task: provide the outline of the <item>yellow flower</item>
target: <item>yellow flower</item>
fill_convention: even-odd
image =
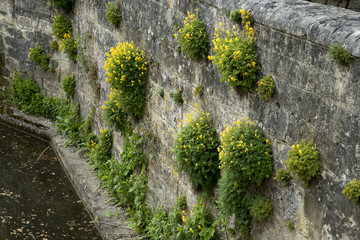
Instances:
[[[192,228],[188,229],[194,234],[194,232]]]
[[[201,231],[201,226],[199,225],[198,226],[198,227]]]
[[[245,10],[243,9],[241,9],[240,12],[242,15],[245,15]]]
[[[256,65],[256,64],[257,63],[253,62],[251,63],[254,68]]]
[[[219,22],[219,26],[222,26],[223,25],[222,22]]]

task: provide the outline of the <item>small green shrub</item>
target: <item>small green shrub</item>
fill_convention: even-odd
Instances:
[[[213,127],[212,120],[206,113],[200,113],[193,121],[191,114],[188,114],[187,119],[188,123],[178,132],[178,135],[175,141],[174,152],[176,159],[176,165],[179,171],[184,171],[196,188],[200,186],[208,191],[210,189],[215,185],[220,174],[220,171],[218,167],[218,153],[217,149],[220,143],[216,131]]]
[[[353,179],[353,180],[347,183],[346,186],[346,188],[341,192],[344,194],[351,200],[356,203],[357,202],[358,202],[360,195],[360,181],[356,179]]]
[[[107,81],[113,89],[118,89],[120,94],[118,101],[125,111],[126,113],[134,116],[140,118],[143,116],[146,105],[146,95],[147,73],[147,63],[145,57],[145,53],[138,48],[134,47],[132,43],[123,42],[118,44],[116,48],[111,48],[110,53],[106,53],[107,59],[104,67],[107,74],[106,82]]]
[[[75,77],[74,75],[70,75],[66,77],[62,80],[62,85],[63,89],[66,94],[67,98],[72,98],[74,96],[75,92],[76,84]]]
[[[238,120],[234,122],[232,126],[227,126],[225,130],[221,134],[221,144],[219,156],[222,169],[226,170],[239,171],[249,179],[253,183],[259,185],[266,179],[270,177],[273,168],[272,159],[272,152],[269,140],[265,138],[264,133],[260,128],[258,128],[255,122],[250,122],[246,120]]]
[[[172,234],[172,230],[173,226],[170,224],[170,220],[169,215],[163,208],[164,207],[159,207],[155,209],[155,210],[152,214],[152,216],[150,221],[146,228],[146,232],[147,232],[146,236],[154,240],[168,240]]]
[[[12,102],[14,106],[24,111],[25,113],[38,115],[40,114],[40,110],[42,98],[43,98],[40,92],[40,90],[37,84],[33,82],[32,78],[29,75],[27,78],[23,78],[19,72],[15,71],[13,80],[10,83],[10,95]]]
[[[199,239],[208,240],[215,239],[216,221],[213,221],[212,216],[208,209],[206,208],[204,202],[206,197],[202,197],[197,199],[197,204],[193,204],[193,209],[190,213],[190,215],[187,219],[185,214],[183,217],[183,220],[185,223],[184,231],[185,235],[185,239]]]
[[[270,74],[258,81],[258,94],[261,99],[267,102],[270,101],[271,98],[275,90],[275,83],[273,79]]]
[[[90,163],[93,164],[95,168],[101,169],[108,160],[112,158],[111,150],[112,146],[112,137],[111,132],[105,129],[101,129],[101,133],[99,139],[94,141],[91,141],[91,148],[89,154]]]
[[[122,17],[120,5],[120,2],[118,1],[109,5],[109,6],[106,12],[106,16],[108,21],[116,27],[120,22]]]
[[[59,48],[59,43],[55,40],[53,41],[51,41],[50,44],[50,49],[54,51],[57,51]]]
[[[208,44],[209,42],[204,23],[199,19],[197,11],[195,14],[191,14],[188,11],[188,15],[184,21],[184,26],[179,31],[179,37],[178,42],[181,47],[181,51],[185,53],[190,59],[197,59],[201,57],[206,57],[208,49]]]
[[[77,42],[75,38],[70,35],[70,33],[66,34],[65,34],[63,39],[60,42],[60,49],[61,49],[63,53],[65,53],[68,59],[72,60],[75,62],[77,59]]]
[[[50,0],[55,6],[60,8],[66,12],[70,12],[72,10],[74,2],[76,1],[74,0]]]
[[[204,92],[204,86],[200,84],[198,85],[197,86],[194,91],[194,95],[197,97],[198,95],[199,97],[203,96]]]
[[[240,11],[241,10],[236,9],[230,13],[230,19],[233,21],[237,22],[241,22],[242,20],[242,15]]]
[[[184,100],[183,102],[182,93],[182,89],[180,89],[176,92],[172,92],[171,91],[170,96],[177,105],[179,105],[183,104]]]
[[[160,89],[158,92],[159,96],[163,99],[164,99],[164,89]]]
[[[104,106],[102,106],[103,111],[102,115],[107,124],[114,128],[116,131],[120,131],[123,133],[132,131],[131,130],[131,125],[130,120],[128,115],[124,110],[119,101],[119,91],[115,89],[115,90],[111,91],[108,102],[106,101]]]
[[[276,177],[275,175],[274,179],[280,182],[282,186],[287,186],[292,177],[291,176],[290,171],[285,169],[278,169],[276,172]]]
[[[288,159],[286,160],[286,164],[288,168],[292,173],[297,175],[299,180],[303,181],[305,184],[305,186],[308,186],[310,180],[314,177],[318,176],[322,168],[322,164],[319,158],[319,153],[314,143],[305,141],[306,140],[302,140],[296,143],[288,153]]]
[[[252,202],[251,204],[250,211],[251,216],[260,221],[264,221],[268,218],[272,211],[273,207],[273,206],[269,198],[258,195],[255,198]]]
[[[343,66],[347,66],[353,61],[353,57],[350,53],[346,52],[346,50],[338,44],[335,44],[330,47],[329,54],[333,61]]]
[[[61,40],[64,38],[65,34],[70,34],[71,36],[72,28],[72,24],[70,20],[68,18],[61,14],[59,14],[54,18],[52,26],[52,31],[57,40]]]
[[[216,27],[215,30],[213,42],[214,46],[214,56],[210,56],[208,57],[217,67],[221,75],[220,82],[226,82],[230,87],[235,88],[239,87],[244,91],[248,91],[253,85],[257,81],[258,75],[257,75],[259,68],[257,65],[257,55],[255,45],[256,38],[254,36],[254,31],[249,22],[246,22],[245,30],[239,33],[234,25],[232,32],[223,28],[219,31]],[[222,26],[221,21],[218,25]]]
[[[295,226],[293,222],[289,221],[288,221],[284,224],[289,228],[287,229],[291,230],[295,229]]]
[[[49,55],[48,57],[44,49],[40,46],[37,46],[33,48],[30,48],[30,52],[29,55],[31,60],[40,66],[42,70],[46,70],[45,71],[49,69]]]
[[[272,153],[269,140],[265,138],[263,131],[253,122],[244,119],[235,121],[232,126],[227,126],[225,130],[221,133],[221,145],[218,150],[219,150],[220,167],[222,172],[219,182],[218,193],[220,197],[219,201],[221,214],[225,217],[229,217],[235,214],[235,221],[236,225],[239,229],[241,237],[249,238],[250,233],[251,217],[250,210],[252,198],[248,196],[247,187],[252,183],[259,185],[269,178],[272,172]]]

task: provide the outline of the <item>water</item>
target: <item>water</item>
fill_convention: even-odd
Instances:
[[[47,142],[38,139],[8,127],[0,123],[0,240],[27,239],[39,239],[43,240],[64,239],[73,239],[100,240],[101,238],[98,232],[92,223],[90,218],[82,203],[66,175],[54,152]]]

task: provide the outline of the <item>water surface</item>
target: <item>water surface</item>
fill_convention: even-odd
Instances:
[[[101,238],[98,232],[92,223],[90,218],[82,203],[66,175],[55,154],[48,142],[33,137],[6,126],[0,123],[0,240],[25,239],[40,239],[44,240],[61,239],[87,239],[100,240]]]

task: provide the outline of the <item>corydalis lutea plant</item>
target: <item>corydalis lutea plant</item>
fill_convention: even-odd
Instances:
[[[257,80],[258,75],[257,74],[259,69],[257,65],[257,55],[255,47],[256,37],[254,37],[254,30],[251,26],[251,21],[246,22],[244,30],[241,32],[234,25],[231,31],[221,27],[224,25],[220,22],[219,25],[222,29],[215,28],[214,38],[213,38],[212,42],[214,46],[214,55],[208,57],[217,67],[221,75],[220,81],[225,82],[231,87],[235,88],[239,87],[244,91],[248,91]]]
[[[147,73],[147,62],[145,58],[145,53],[141,50],[133,45],[133,43],[124,42],[118,44],[117,48],[111,48],[110,53],[106,53],[107,59],[104,68],[106,71],[107,76],[106,80],[113,89],[117,89],[119,92],[119,96],[118,100],[125,112],[139,118],[143,116],[146,104],[146,95]]]
[[[218,166],[218,154],[217,149],[220,143],[216,131],[213,126],[212,120],[209,115],[197,109],[198,115],[194,117],[190,114],[187,115],[187,124],[181,128],[175,141],[174,153],[176,158],[176,164],[179,171],[184,171],[197,188],[200,186],[205,189],[208,190],[215,185],[220,174]]]
[[[197,59],[200,57],[206,57],[208,44],[209,42],[204,23],[199,19],[197,9],[195,9],[195,14],[191,14],[188,10],[187,15],[184,21],[184,27],[178,30],[179,34],[178,41],[181,47],[182,52],[183,52],[191,59]],[[174,34],[175,37],[178,37],[177,34]]]
[[[297,175],[298,179],[304,182],[307,187],[311,179],[319,175],[322,168],[322,163],[320,162],[320,158],[319,153],[314,143],[305,141],[306,140],[302,140],[293,145],[291,149],[288,153],[288,159],[286,160],[286,164],[288,168],[292,173]]]

